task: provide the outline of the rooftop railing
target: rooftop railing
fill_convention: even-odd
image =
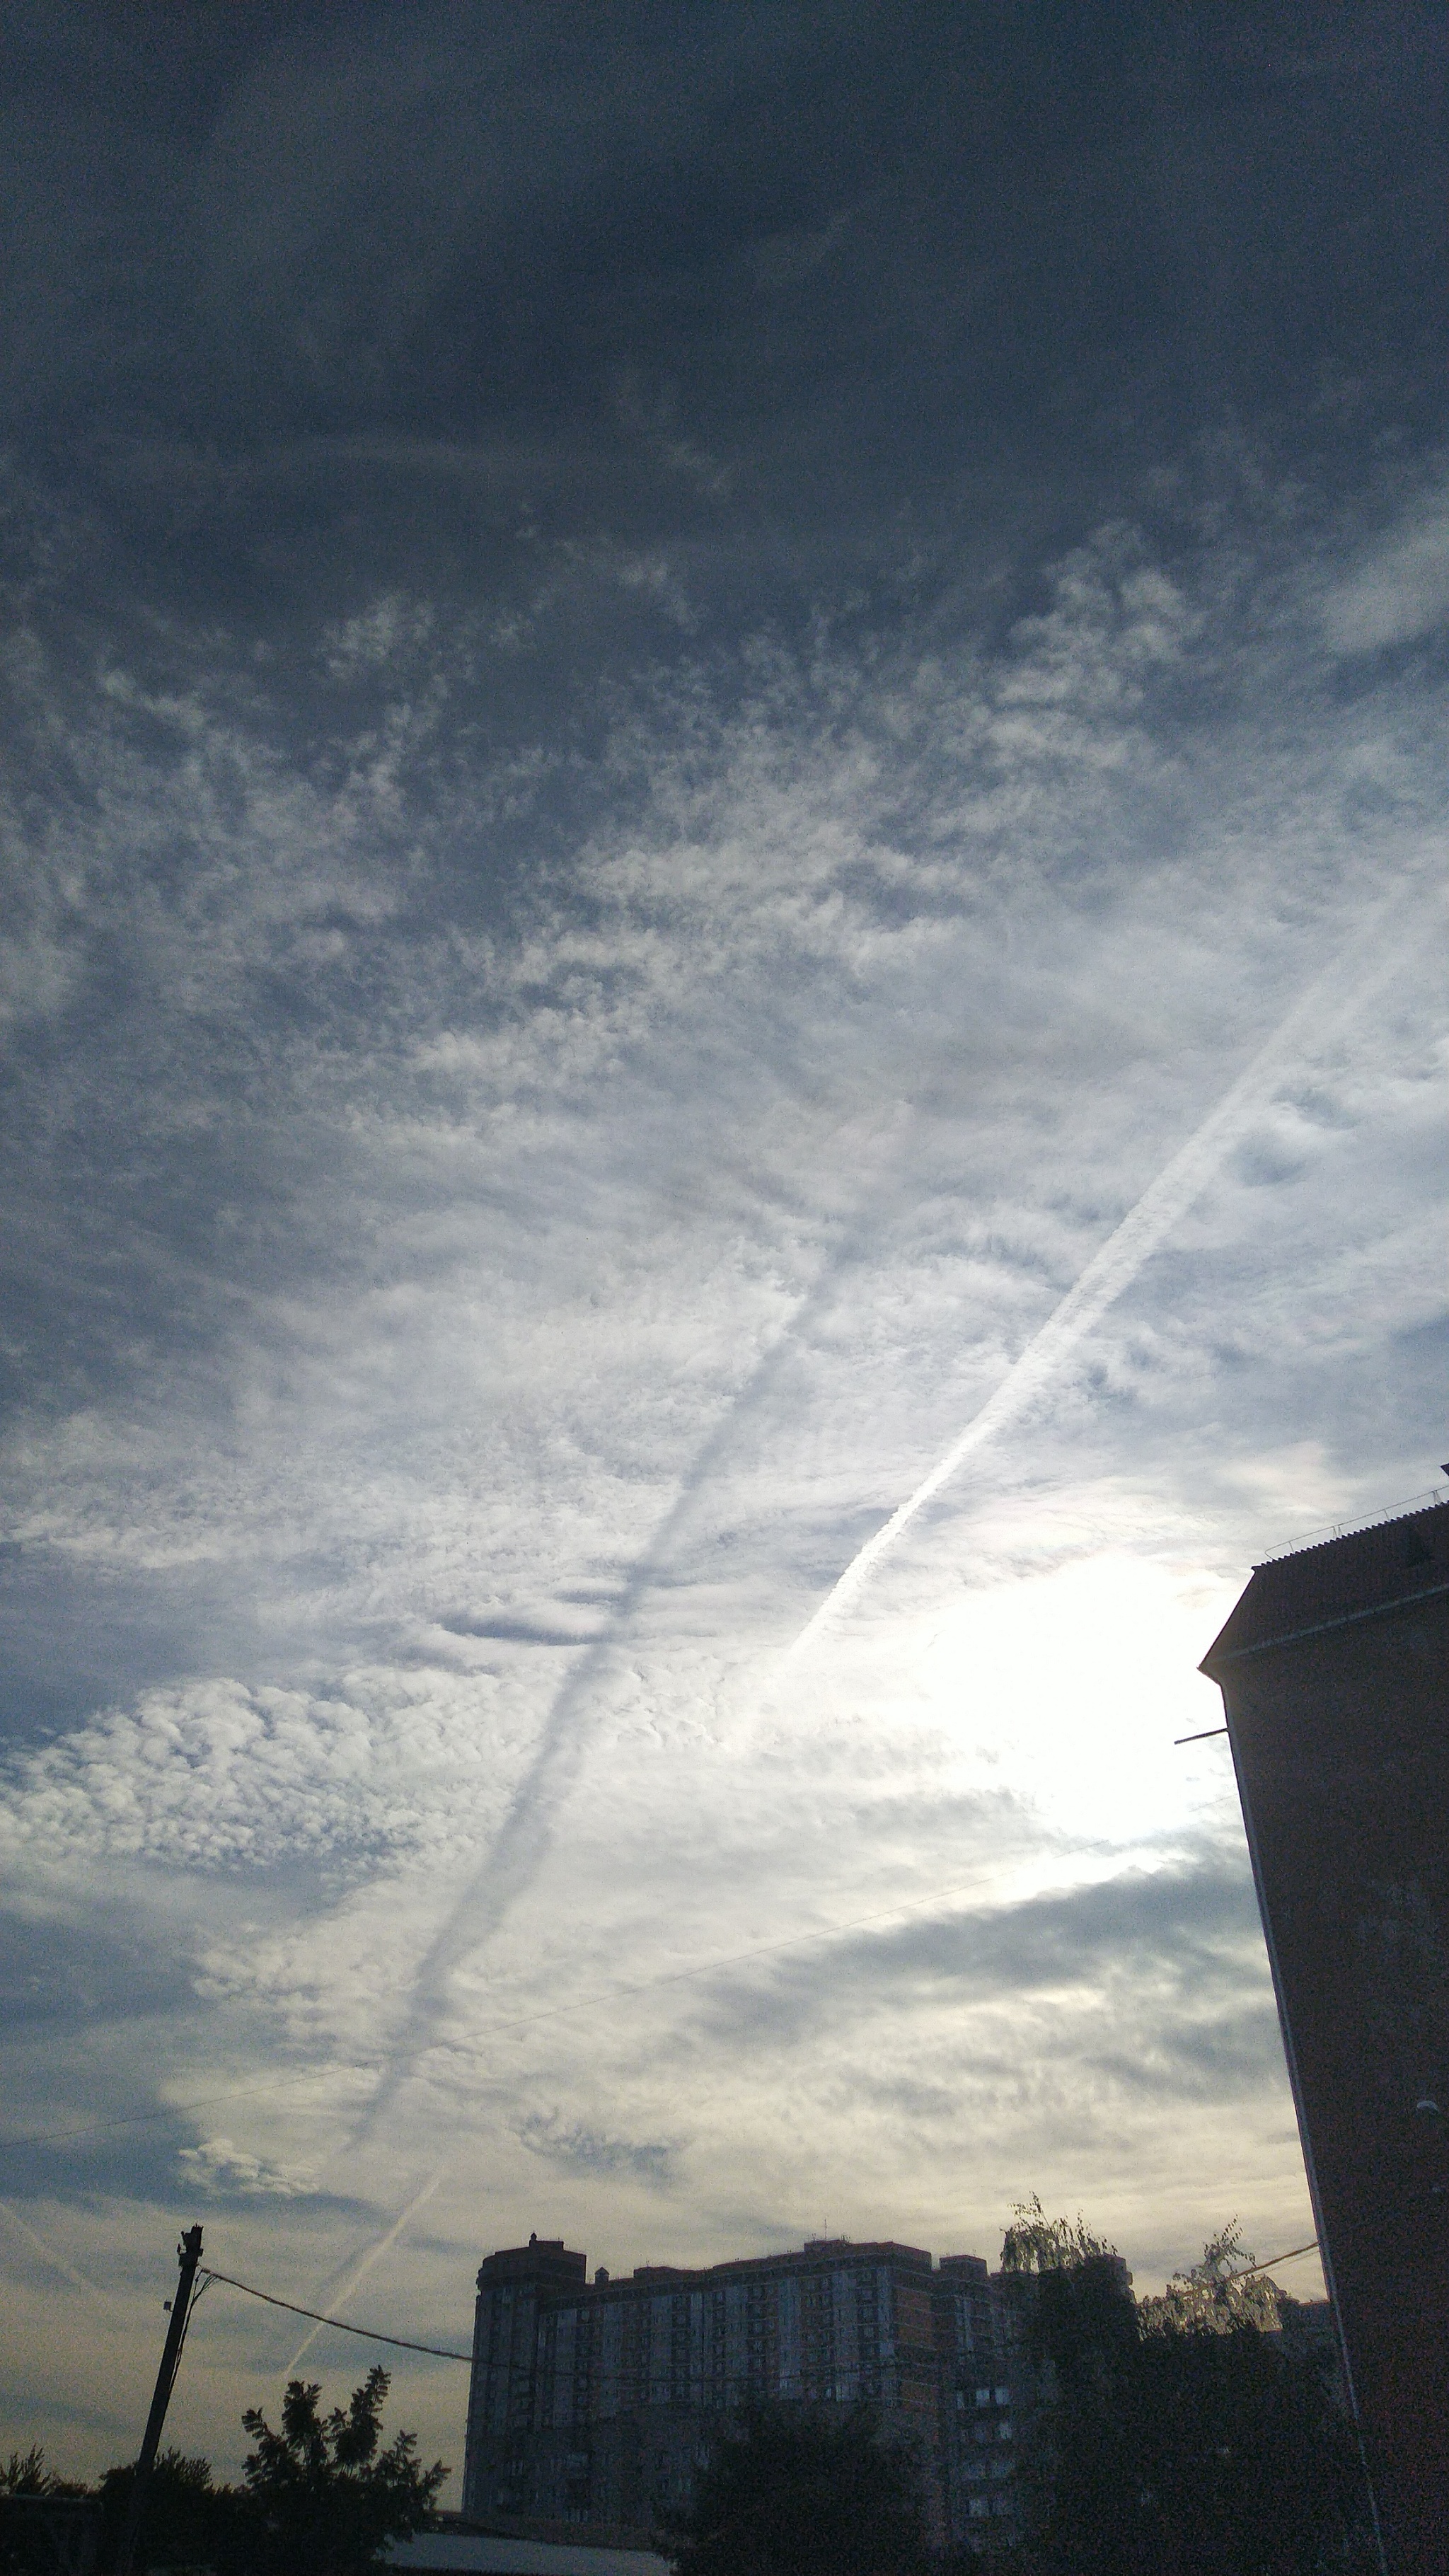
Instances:
[[[1363,1516],[1320,1525],[1271,1550],[1256,1562],[1253,1570],[1340,1539],[1449,1502],[1449,1485],[1438,1484],[1422,1492]]]

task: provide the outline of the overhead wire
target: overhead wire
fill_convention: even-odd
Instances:
[[[347,2334],[434,2357],[471,2364],[473,2354],[452,2348],[440,2347],[334,2317],[267,2292],[207,2265],[201,2267],[203,2282],[220,2282],[262,2302]],[[1276,2256],[1235,2270],[1228,2277],[1232,2282],[1248,2278],[1319,2249],[1317,2238]]]
[[[1303,2255],[1319,2251],[1319,2240],[1315,2239],[1275,2257],[1241,2267],[1228,2277],[1233,2280],[1248,2278]]]
[[[438,2347],[332,2317],[264,2291],[208,2266],[202,2266],[206,2280],[224,2283],[264,2303],[352,2335],[388,2344],[395,2347],[461,2362],[471,2362],[473,2355],[450,2348]]]

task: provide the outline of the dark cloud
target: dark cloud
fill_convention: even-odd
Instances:
[[[783,2042],[828,2023],[841,2025],[900,2010],[909,1996],[938,2003],[954,1994],[973,2006],[993,2001],[1100,1993],[1107,1984],[1160,2000],[1170,1993],[1177,2014],[1204,2015],[1246,1976],[1261,1983],[1261,1936],[1247,1867],[1216,1864],[1185,1870],[1126,1871],[1090,1886],[982,1910],[921,1917],[885,1930],[863,1932],[772,1964],[766,1976],[733,1980],[711,1998],[711,2016],[738,2033]],[[1196,2041],[1183,2028],[1175,2044],[1177,2053],[1197,2057]]]
[[[0,2402],[10,2423],[35,2426],[39,2433],[53,2427],[56,2434],[81,2433],[102,2437],[102,2458],[111,2466],[135,2438],[129,2415],[120,2407],[106,2408],[50,2394],[38,2395],[32,2379],[18,2375],[7,2384],[0,2383]]]
[[[286,2108],[287,2078],[248,2089],[221,2083],[205,2058],[206,2028],[173,2008],[167,2032],[171,2081],[195,2095],[198,2107],[157,2102],[142,2068],[125,2064],[127,2033],[136,2046],[135,2018],[123,2010],[104,2026],[105,2046],[84,2063],[16,2056],[12,2082],[28,2096],[32,2110],[43,2098],[46,2114],[35,2134],[0,2140],[0,2191],[20,2205],[64,2203],[100,2212],[125,2203],[170,2215],[180,2200],[238,2209],[284,2201],[305,2222],[372,2224],[375,2206],[353,2193],[332,2189],[307,2165],[236,2143],[211,2127],[217,2119],[257,2127],[258,2091]],[[105,2115],[87,2120],[96,2107],[98,2063],[109,2079],[100,2093]],[[186,2040],[195,2072],[188,2088],[180,2074]]]
[[[1132,2172],[1161,2242],[1185,2221],[1188,2165],[1239,2166],[1270,2220],[1303,2192],[1250,1890],[1219,1747],[1172,1752],[1201,1714],[1194,1665],[1250,1555],[1422,1485],[1423,1387],[1447,1329],[1431,1203],[1443,1164],[1430,894],[1443,824],[1442,22],[1426,7],[763,6],[101,4],[11,12],[0,81],[11,292],[1,332],[5,926],[0,951],[1,1832],[16,1894],[8,2100],[8,2173],[54,2281],[167,2270],[177,2196],[205,2195],[256,2279],[342,2283],[373,2250],[425,2307],[485,2238],[526,2235],[540,2178],[598,2232],[656,2191],[680,2255],[791,2239],[801,2192],[910,2236],[964,2121],[1003,2195],[1069,2149],[1093,2183]],[[846,1563],[949,1450],[1122,1219],[1285,1026],[1239,1148],[1001,1439],[937,1494],[837,1627],[780,1661]],[[963,1886],[907,1919],[814,1939],[820,1927]]]
[[[1434,94],[1444,41],[1435,13],[1402,0],[1334,32],[1314,8],[1287,9],[1251,44],[1230,12],[1139,8],[1103,21],[1063,10],[793,9],[553,10],[541,21],[489,6],[316,14],[195,11],[182,41],[166,12],[72,11],[61,42],[38,13],[12,21],[9,138],[15,241],[10,400],[27,433],[177,438],[225,455],[310,436],[564,442],[568,513],[597,512],[583,455],[608,463],[614,509],[698,532],[746,533],[786,506],[796,548],[899,513],[963,467],[1015,482],[1023,438],[1066,490],[1131,442],[1318,397],[1315,443],[1333,443],[1336,401],[1414,410],[1426,391],[1436,295]],[[228,515],[184,536],[192,494],[156,493],[195,580]],[[296,534],[274,491],[265,522],[273,555]],[[339,496],[320,503],[335,537],[358,496]]]
[[[300,1625],[278,1605],[238,1599],[231,1569],[195,1566],[163,1569],[78,1566],[62,1551],[33,1544],[0,1565],[0,1725],[10,1746],[54,1734],[98,1709],[197,1672],[197,1637],[206,1636],[212,1670],[271,1669],[290,1664],[302,1650],[315,1655],[343,1645],[313,1604]],[[337,1570],[313,1559],[308,1572],[318,1591]]]
[[[459,1636],[511,1643],[534,1644],[563,1648],[585,1647],[604,1642],[603,1632],[569,1628],[519,1616],[472,1617],[459,1614],[440,1618],[437,1624],[448,1633]]]
[[[676,2179],[675,2169],[679,2152],[678,2144],[665,2141],[635,2141],[603,2133],[556,2110],[532,2113],[518,2123],[515,2134],[530,2153],[566,2169],[590,2175],[623,2175],[657,2188],[668,2188]]]

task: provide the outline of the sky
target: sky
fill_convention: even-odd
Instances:
[[[11,12],[4,40],[4,1160],[0,1842],[7,2011],[0,2153],[0,2437],[89,2476],[138,2442],[184,2225],[241,2281],[417,2340],[465,2349],[477,2261],[537,2229],[609,2265],[712,2262],[838,2233],[996,2256],[1015,2201],[1087,2215],[1152,2289],[1231,2217],[1264,2258],[1314,2232],[1229,1761],[1199,1661],[1260,1557],[1428,1490],[1445,1452],[1443,869],[1449,570],[1439,13],[1424,6],[690,5],[47,4]],[[243,2406],[275,2407],[292,2365],[344,2396],[376,2352],[214,2285],[196,2312],[167,2436],[237,2473]],[[392,2413],[459,2470],[466,2372],[398,2353]]]

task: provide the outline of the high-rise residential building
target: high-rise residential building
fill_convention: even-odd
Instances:
[[[797,2401],[834,2409],[869,2402],[888,2438],[909,2441],[921,2462],[936,2541],[1004,2540],[1014,2528],[1018,2381],[999,2287],[976,2255],[942,2258],[901,2244],[820,2240],[788,2253],[694,2270],[648,2265],[617,2281],[600,2269],[589,2282],[584,2254],[536,2237],[525,2247],[496,2251],[480,2266],[465,2460],[463,2514],[480,2525],[540,2538],[562,2530],[604,2541],[644,2537],[687,2504],[703,2449],[728,2415],[751,2403]]]
[[[1327,2278],[1341,2334],[1350,2399],[1364,2434],[1392,2576],[1442,2576],[1449,2565],[1449,1505],[1438,1502],[1260,1565],[1201,1668],[1221,1686]]]

